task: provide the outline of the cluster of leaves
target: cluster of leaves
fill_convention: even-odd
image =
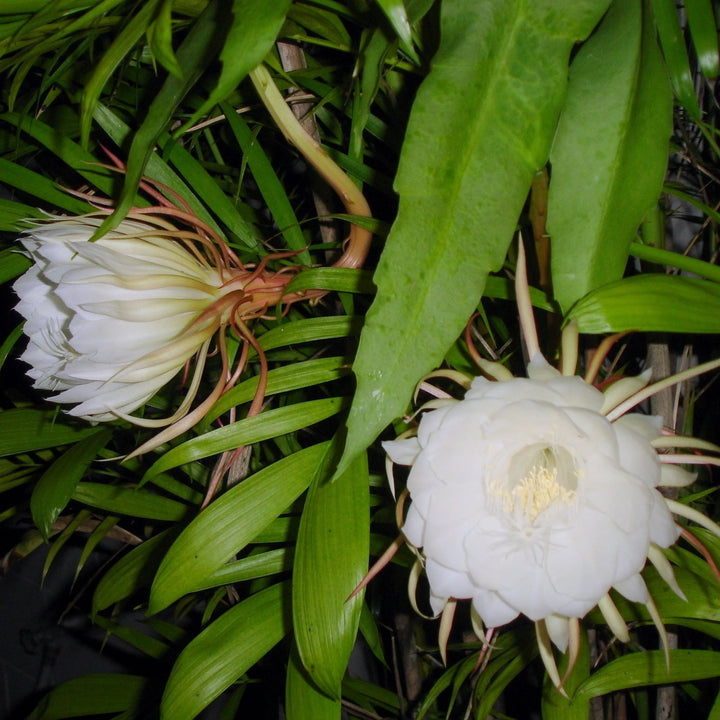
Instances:
[[[132,206],[147,204],[138,188],[144,175],[174,191],[250,263],[277,249],[292,249],[299,266],[321,265],[341,246],[320,188],[313,188],[305,162],[282,140],[246,76],[262,62],[302,108],[329,155],[363,187],[378,218],[368,223],[377,236],[376,274],[320,268],[301,272],[290,289],[321,288],[340,293],[316,306],[295,305],[286,316],[258,321],[252,328],[269,361],[266,410],[254,417],[241,417],[257,389],[256,363],[193,432],[143,458],[109,463],[141,442],[143,433],[122,423],[100,429],[72,422],[33,395],[10,362],[23,328],[8,326],[0,354],[4,375],[0,416],[0,519],[34,524],[18,553],[52,540],[48,563],[77,532],[88,533],[79,569],[104,537],[120,536],[131,546],[91,590],[93,622],[159,662],[161,679],[129,675],[79,677],[53,690],[32,714],[36,720],[102,714],[123,718],[146,716],[149,698],[164,718],[193,718],[222,696],[224,717],[242,716],[245,689],[286,667],[285,712],[290,720],[338,718],[344,706],[365,717],[399,716],[407,709],[391,675],[377,683],[348,677],[345,669],[359,629],[380,667],[385,662],[377,619],[404,611],[390,569],[367,594],[346,599],[394,533],[374,442],[379,434],[406,411],[417,379],[437,366],[470,367],[461,333],[473,311],[482,312],[486,341],[497,349],[514,334],[501,303],[512,295],[503,267],[518,222],[534,241],[538,271],[535,306],[576,319],[585,334],[635,330],[698,333],[720,332],[720,273],[714,263],[718,159],[712,98],[695,92],[718,75],[716,21],[710,1],[687,3],[688,45],[673,0],[540,1],[316,0],[142,0],[5,0],[0,11],[0,169],[1,281],[9,281],[27,269],[27,259],[13,251],[13,237],[38,210],[80,214],[90,206],[62,188],[79,188],[115,200],[114,223]],[[455,647],[459,661],[439,674],[429,653],[425,672],[434,681],[416,709],[420,717],[441,717],[470,702],[476,718],[486,717],[509,684],[532,670],[536,650],[525,625],[504,631],[483,674],[474,677],[479,648],[467,643]],[[591,675],[588,645],[566,687],[572,701],[545,687],[543,717],[586,718],[592,698],[623,689],[720,676],[717,658],[706,649],[672,650],[670,674],[654,651],[619,655]],[[682,603],[648,572],[647,580],[665,621],[716,640],[719,591],[707,566],[692,553],[678,548],[670,553],[689,603]],[[664,190],[701,212],[702,258],[665,250],[665,213],[659,202],[670,151],[680,172]],[[198,513],[215,455],[241,447],[252,448],[247,476]],[[122,622],[122,611],[140,605],[149,613],[143,632]],[[173,402],[173,385],[150,402],[149,413]],[[649,619],[627,604],[622,614],[641,628]],[[108,150],[127,165],[123,175],[107,167]],[[630,255],[642,262],[640,273],[623,278]],[[720,545],[708,535],[706,545],[719,562]],[[236,406],[240,420],[218,424]],[[270,671],[260,661],[277,646]],[[685,273],[648,272],[662,265]]]

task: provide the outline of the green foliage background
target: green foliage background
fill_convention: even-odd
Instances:
[[[345,0],[5,0],[0,6],[0,281],[9,282],[29,266],[15,245],[16,234],[44,212],[80,214],[92,207],[68,188],[112,198],[117,209],[107,225],[119,222],[131,206],[149,204],[138,187],[144,176],[171,188],[249,263],[281,249],[298,251],[289,262],[306,267],[290,288],[333,290],[320,304],[295,304],[286,315],[256,321],[252,328],[270,363],[266,410],[256,417],[243,417],[257,387],[258,359],[196,429],[143,457],[113,463],[149,437],[124,422],[97,429],[68,418],[33,392],[14,359],[23,343],[9,292],[0,357],[0,518],[20,528],[31,518],[34,525],[13,550],[18,557],[50,542],[47,567],[71,538],[81,536],[86,547],[78,571],[103,538],[125,530],[128,548],[87,592],[93,622],[157,661],[161,676],[99,675],[77,678],[53,689],[31,714],[36,720],[85,716],[190,720],[220,697],[222,718],[248,717],[242,696],[248,686],[286,675],[286,697],[277,699],[289,720],[335,720],[345,711],[356,717],[487,717],[512,683],[527,690],[540,675],[533,632],[521,621],[500,632],[484,672],[475,674],[479,645],[457,639],[447,669],[439,668],[434,627],[415,621],[422,692],[407,696],[385,627],[408,608],[401,591],[411,561],[402,551],[366,591],[347,601],[369,566],[397,534],[377,438],[409,409],[415,384],[439,365],[472,369],[462,330],[477,310],[484,343],[494,357],[516,364],[520,354],[511,293],[516,229],[535,250],[533,303],[543,311],[545,351],[553,356],[560,322],[574,317],[587,335],[629,330],[709,336],[693,339],[700,354],[718,354],[712,336],[720,332],[720,272],[715,265],[719,192],[714,82],[718,73],[717,6],[709,0],[692,0],[680,13],[672,0]],[[686,698],[686,717],[720,717],[716,679],[720,588],[704,561],[686,549],[669,552],[688,602],[682,603],[651,570],[645,577],[662,615],[682,639],[667,672],[660,650],[640,651],[648,618],[627,603],[619,607],[633,626],[634,646],[614,647],[600,616],[585,620],[608,650],[592,673],[587,643],[567,684],[568,701],[546,682],[535,703],[544,718],[586,718],[594,698],[624,692],[635,718],[653,717],[648,686],[677,684]],[[375,218],[350,217],[276,127],[248,77],[261,63],[310,124],[327,154],[363,189]],[[249,476],[198,511],[216,454],[250,445]],[[375,233],[366,270],[330,269],[352,219]],[[682,200],[693,242],[666,248],[668,219]],[[362,680],[345,673],[359,631],[373,672]],[[692,496],[712,516],[711,481],[703,475]],[[146,413],[161,412],[174,402],[173,383],[149,403]],[[147,610],[145,631],[122,624],[123,609]],[[127,164],[123,175],[107,168],[108,150]],[[720,542],[708,533],[703,538],[714,559],[720,560]],[[233,406],[241,419],[216,425]],[[551,280],[543,277],[549,235]]]

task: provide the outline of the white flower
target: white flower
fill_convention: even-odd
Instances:
[[[479,365],[494,381],[481,377],[470,380],[451,370],[437,373],[459,381],[468,390],[461,401],[423,383],[438,398],[427,405],[413,436],[382,443],[391,462],[411,467],[406,486],[411,502],[402,529],[403,538],[415,548],[429,581],[431,606],[436,614],[443,613],[441,652],[456,601],[470,598],[476,617],[492,630],[523,615],[536,623],[540,652],[552,681],[562,688],[550,643],[564,651],[570,646],[570,669],[579,648],[579,620],[597,605],[618,639],[629,641],[628,630],[608,592],[613,588],[631,601],[645,604],[667,648],[667,638],[660,616],[641,574],[648,559],[677,594],[684,598],[662,549],[671,546],[681,534],[672,514],[684,515],[720,536],[720,527],[696,510],[662,496],[657,487],[690,485],[695,475],[676,466],[681,463],[720,464],[718,457],[677,453],[658,455],[658,449],[691,448],[720,452],[720,447],[692,438],[680,438],[663,433],[661,419],[627,411],[658,390],[720,366],[715,360],[649,386],[649,373],[619,380],[602,392],[574,374],[577,355],[577,330],[572,323],[564,331],[562,373],[550,366],[540,352],[524,269],[524,255],[520,246],[515,287],[523,335],[530,358],[526,378],[514,378],[504,366],[475,357]]]
[[[168,235],[167,225],[144,219],[128,219],[97,241],[88,242],[104,218],[98,215],[58,219],[32,228],[20,238],[34,264],[13,286],[20,299],[16,309],[26,318],[24,330],[30,341],[21,358],[31,366],[28,374],[34,381],[34,387],[56,393],[50,398],[56,402],[75,405],[68,412],[91,421],[106,421],[126,416],[149,400],[167,382],[207,343],[222,322],[219,314],[208,311],[225,292],[220,271]]]
[[[476,611],[489,627],[502,626],[522,614],[535,621],[555,616],[578,618],[591,611],[613,586],[633,601],[648,602],[648,593],[640,574],[652,545],[666,548],[675,542],[680,532],[657,486],[677,482],[678,467],[662,465],[650,440],[661,436],[660,420],[635,414],[623,416],[611,424],[602,413],[604,395],[578,377],[564,377],[539,358],[529,368],[530,379],[517,378],[496,382],[476,377],[464,399],[424,414],[415,437],[382,444],[393,462],[412,465],[407,485],[412,502],[402,531],[409,542],[423,551],[434,612],[440,612],[449,598],[471,598]],[[562,625],[553,638],[564,650],[568,636]]]

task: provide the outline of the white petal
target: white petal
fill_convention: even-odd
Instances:
[[[394,463],[401,465],[412,465],[415,461],[420,451],[420,446],[417,437],[414,437],[390,441],[385,441],[381,443],[384,450]]]
[[[649,598],[647,587],[640,574],[635,574],[624,580],[615,582],[613,587],[625,597],[634,602],[647,603]]]

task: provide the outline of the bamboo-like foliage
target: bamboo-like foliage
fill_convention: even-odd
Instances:
[[[683,544],[666,552],[686,601],[679,599],[654,567],[643,573],[662,620],[678,629],[680,644],[666,659],[644,627],[652,621],[645,608],[617,599],[618,611],[631,626],[632,644],[619,650],[600,612],[585,617],[579,655],[560,693],[543,675],[533,630],[521,620],[496,632],[489,656],[459,613],[446,667],[441,667],[434,626],[419,619],[403,634],[410,607],[403,590],[414,559],[403,549],[368,586],[354,594],[366,571],[397,535],[377,437],[404,430],[417,382],[435,368],[477,373],[475,343],[492,362],[523,364],[511,289],[516,259],[511,243],[520,229],[531,252],[531,292],[546,357],[555,358],[561,324],[574,318],[582,336],[629,331],[663,333],[686,340],[701,359],[718,356],[720,274],[716,265],[720,162],[712,88],[718,73],[717,11],[711,0],[692,0],[680,14],[673,0],[442,0],[59,0],[3,0],[0,11],[0,281],[10,283],[30,266],[15,244],[18,233],[50,214],[76,215],[107,207],[102,233],[157,204],[191,214],[247,268],[262,266],[288,281],[283,301],[247,319],[248,334],[230,331],[207,362],[203,389],[224,383],[224,359],[244,368],[198,422],[137,457],[152,433],[121,418],[100,428],[73,419],[32,389],[17,358],[25,341],[8,291],[0,349],[0,518],[16,535],[13,560],[50,544],[46,568],[74,537],[85,543],[76,577],[103,541],[123,542],[124,551],[81,591],[77,600],[98,627],[153,659],[159,672],[81,676],[52,689],[30,714],[34,720],[95,716],[192,720],[216,702],[223,717],[262,717],[256,698],[290,720],[338,720],[343,712],[358,718],[529,717],[583,719],[602,710],[601,696],[623,697],[637,718],[651,718],[652,686],[676,684],[686,691],[680,717],[717,716],[720,584],[697,548]],[[307,146],[292,144],[258,88],[267,74],[308,132]],[[700,384],[678,396],[687,428],[712,441],[714,409]],[[140,410],[144,421],[173,414],[184,380],[177,377]],[[364,268],[336,266],[348,235],[373,234]],[[705,471],[679,498],[717,518],[711,479]],[[642,334],[623,354],[600,368],[601,382],[623,373],[643,355]],[[707,556],[720,562],[720,539],[693,526]],[[212,503],[203,502],[217,477],[223,481]],[[137,610],[147,618],[140,630],[126,615]],[[238,460],[227,475],[220,463],[231,456]]]

